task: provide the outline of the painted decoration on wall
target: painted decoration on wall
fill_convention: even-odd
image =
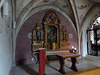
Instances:
[[[29,32],[27,36],[30,40],[32,37],[32,32]]]
[[[83,17],[82,13],[80,16],[80,21],[82,21]]]
[[[78,6],[78,9],[82,10],[83,9],[91,5],[92,5],[92,3],[88,3],[90,4]]]
[[[69,36],[69,38],[73,38],[73,34],[70,33]]]
[[[77,7],[79,8],[77,9],[81,9],[81,10],[87,7],[87,5],[82,5]]]

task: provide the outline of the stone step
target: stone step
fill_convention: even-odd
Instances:
[[[98,56],[86,55],[86,59],[94,61],[100,62],[100,56]]]

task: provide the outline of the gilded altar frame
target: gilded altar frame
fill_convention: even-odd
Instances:
[[[60,24],[60,20],[58,19],[58,17],[56,14],[53,10],[50,10],[46,12],[45,16],[44,16],[42,23],[44,27],[44,31],[45,33],[44,33],[44,45],[47,49],[59,49],[60,48],[60,26],[61,24]],[[56,38],[56,41],[54,41],[55,39],[53,38],[53,40],[50,41],[48,41],[48,39],[49,37],[48,37],[48,32],[49,30],[48,29],[49,29],[49,26],[50,28],[53,28],[52,32],[55,33],[57,38]],[[54,35],[53,37],[55,36],[54,34],[50,34],[50,35]],[[57,31],[56,31],[57,28]],[[56,33],[55,32],[56,32]]]
[[[37,23],[33,30],[33,33],[32,38],[33,36],[32,41],[33,51],[40,48],[44,48],[54,50],[61,49],[65,50],[64,49],[68,50],[69,48],[68,44],[69,46],[67,29],[65,26],[66,25],[61,25],[61,22],[54,10],[51,10],[47,11],[43,19],[41,24],[39,24]],[[39,30],[40,34],[39,32],[40,35],[37,34]],[[41,37],[38,37],[39,36]]]

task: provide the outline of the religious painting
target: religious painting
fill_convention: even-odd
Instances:
[[[55,21],[55,16],[52,12],[49,16],[49,19],[53,21],[54,19]]]
[[[57,28],[55,26],[49,25],[47,28],[47,42],[57,42]]]

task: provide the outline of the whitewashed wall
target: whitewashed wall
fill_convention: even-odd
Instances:
[[[3,19],[0,19],[0,26],[2,29],[0,33],[0,75],[8,75],[10,70],[11,70],[12,62],[12,40],[11,42],[12,39],[11,32],[8,32],[9,28],[7,30],[7,28]]]
[[[0,17],[0,75],[9,75],[10,69],[11,71],[12,63],[12,34],[11,21],[12,23],[11,16],[12,16],[11,13],[11,6],[8,6],[9,11],[5,11],[9,13],[5,15],[2,16],[4,17]],[[10,4],[10,0],[9,0],[8,4],[10,5],[9,2]]]

